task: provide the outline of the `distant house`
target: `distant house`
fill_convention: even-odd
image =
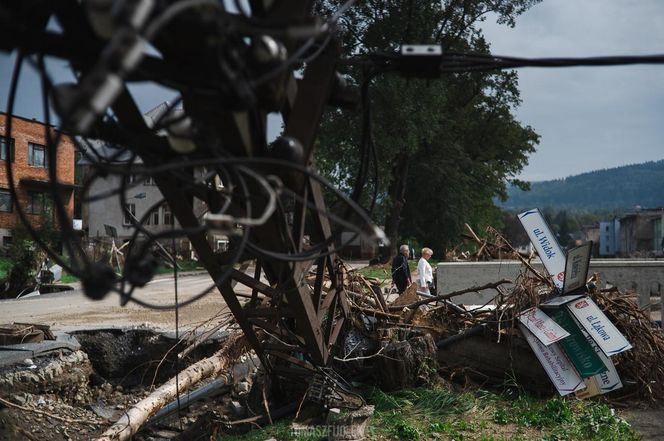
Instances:
[[[599,255],[603,257],[613,257],[617,255],[619,250],[620,221],[617,217],[612,220],[599,223]]]
[[[103,177],[97,177],[88,185],[86,197],[91,201],[83,205],[83,225],[90,238],[110,239],[114,238],[121,242],[129,241],[136,229],[134,224],[141,222],[144,229],[149,233],[154,234],[180,227],[164,197],[157,186],[153,177],[126,173],[131,154],[120,147],[109,145],[100,141],[91,141],[89,147],[94,150],[96,155],[112,161],[110,166],[125,172],[121,174],[111,173]],[[221,251],[227,249],[229,242],[227,236],[217,235],[210,235],[209,240],[214,250]],[[87,159],[83,158],[78,163],[84,180],[89,179],[95,169]],[[107,194],[109,190],[120,189],[124,178],[125,189],[125,203],[122,207],[119,195],[96,199],[101,195]],[[164,108],[166,104],[162,104],[145,115],[146,123],[151,126],[153,121]],[[206,213],[207,207],[199,199],[194,198],[194,214],[200,218]],[[190,250],[189,241],[183,237],[176,245],[180,251]],[[133,160],[133,165],[140,165],[143,161],[138,157]],[[166,245],[170,245],[170,239]]]
[[[163,200],[163,196],[157,187],[152,177],[142,177],[136,174],[127,174],[123,175],[110,173],[106,176],[95,178],[90,184],[85,195],[91,201],[83,205],[83,224],[90,237],[114,237],[124,241],[130,239],[135,229],[134,224],[142,220],[145,229],[151,233],[157,233],[175,227],[175,221],[169,206]],[[128,162],[128,155],[117,156],[118,149],[99,142],[93,142],[92,145],[97,153],[104,158],[111,158],[116,155],[115,160],[110,166],[119,169],[126,169]],[[125,206],[121,206],[120,198],[116,194],[100,199],[93,199],[108,193],[113,189],[120,189],[123,179],[126,186]],[[80,159],[78,165],[82,167],[84,180],[89,179],[94,170],[86,159]],[[136,159],[135,164],[141,164],[140,159]]]
[[[378,243],[374,240],[368,238],[364,235],[360,235],[356,233],[347,231],[341,233],[340,237],[337,241],[337,246],[345,245],[339,252],[342,257],[350,259],[371,259],[379,255],[381,248],[386,245],[382,242]]]
[[[38,121],[15,116],[12,117],[11,138],[8,142],[5,137],[7,126],[7,114],[0,113],[0,185],[0,232],[3,247],[11,244],[13,231],[20,222],[15,205],[18,202],[33,226],[39,226],[43,222],[45,213],[55,214],[46,208],[53,202],[48,168],[49,164],[46,137],[47,130],[53,136],[60,133],[60,139],[58,144],[56,161],[57,183],[66,213],[71,220],[74,207],[73,193],[74,184],[75,146],[70,137]],[[6,167],[8,160],[10,163],[19,201],[12,201]]]
[[[661,251],[661,224],[664,213],[664,209],[660,208],[656,209],[643,209],[626,215],[620,218],[619,247],[619,255],[627,257],[632,256],[637,254],[650,253],[654,254],[655,251]],[[656,235],[656,225],[660,224],[660,230],[659,235]]]
[[[653,244],[654,250],[661,252],[659,253],[664,253],[664,216],[654,219],[654,240]]]
[[[638,256],[642,257],[662,255],[662,245],[663,235],[664,207],[655,209],[640,209],[609,221],[600,222],[600,256],[613,257],[613,256],[628,257]]]

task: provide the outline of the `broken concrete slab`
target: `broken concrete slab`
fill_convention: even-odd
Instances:
[[[55,340],[46,340],[41,342],[6,345],[0,346],[0,367],[11,366],[23,362],[27,357],[32,359],[60,351],[73,352],[79,350],[81,346],[76,338],[68,334],[57,334]]]

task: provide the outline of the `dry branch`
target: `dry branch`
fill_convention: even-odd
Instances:
[[[243,334],[238,333],[228,337],[223,348],[210,357],[202,360],[188,367],[156,390],[149,396],[137,403],[130,409],[114,424],[101,435],[96,441],[119,441],[126,440],[136,433],[145,422],[176,397],[177,393],[185,391],[200,381],[217,376],[230,367],[231,363],[248,350],[248,344]]]
[[[489,289],[494,289],[503,284],[513,283],[514,282],[506,278],[499,281],[490,283],[480,286],[472,287],[467,289],[456,291],[443,295],[426,298],[407,305],[391,306],[388,308],[392,311],[397,311],[402,309],[405,307],[412,309],[417,308],[418,306],[438,301],[447,300],[453,297],[470,292],[474,292]]]

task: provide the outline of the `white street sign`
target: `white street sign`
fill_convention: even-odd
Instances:
[[[611,356],[632,348],[631,344],[625,338],[592,300],[588,297],[585,297],[566,304],[566,306],[580,324],[589,334],[607,356]]]
[[[568,250],[567,255],[565,270],[563,294],[565,294],[586,285],[592,242],[588,243]]]
[[[623,387],[622,383],[615,367],[611,359],[604,354],[600,348],[588,334],[584,330],[584,333],[591,345],[607,368],[607,371],[599,374],[592,377],[596,382],[601,393],[604,394]]]
[[[519,220],[526,231],[540,258],[548,273],[552,276],[554,284],[558,289],[562,289],[563,285],[566,257],[564,253],[541,213],[538,209],[532,209],[518,215]]]
[[[586,387],[583,381],[569,361],[557,343],[546,346],[541,343],[525,326],[520,324],[520,328],[528,343],[561,396],[564,396]]]
[[[584,335],[599,357],[607,368],[607,371],[585,379],[586,389],[576,393],[576,396],[580,398],[588,398],[596,395],[603,394],[617,390],[623,387],[622,383],[613,363],[610,358],[606,356],[588,333],[582,329]]]
[[[569,333],[554,321],[540,309],[536,307],[533,307],[519,314],[519,321],[529,329],[538,339],[541,343],[547,346],[560,340],[570,335]]]
[[[545,302],[541,303],[540,307],[541,306],[546,307],[557,307],[561,305],[565,304],[577,299],[584,297],[586,295],[581,294],[577,295],[573,295],[561,296],[555,297]]]

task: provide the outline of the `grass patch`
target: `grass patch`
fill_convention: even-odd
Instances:
[[[371,439],[419,440],[424,439],[429,439],[435,434],[447,434],[463,440],[459,435],[463,431],[472,429],[472,425],[463,421],[450,421],[452,417],[466,413],[476,406],[476,400],[472,395],[455,393],[441,388],[414,388],[388,393],[376,390],[368,396],[367,403],[375,405],[375,414],[370,422],[369,433]]]
[[[432,387],[410,389],[389,393],[375,390],[366,395],[367,403],[375,405],[375,413],[369,422],[367,440],[400,440],[413,441],[433,439],[447,441],[636,441],[640,439],[627,422],[618,416],[606,405],[592,401],[557,398],[546,400],[534,399],[525,395],[511,401],[495,394],[479,391],[473,394],[453,392],[443,388]],[[327,439],[323,433],[304,436],[292,433],[289,421],[282,420],[273,425],[238,436],[225,436],[217,439],[240,441],[263,441],[271,437],[280,441],[299,440],[313,441]]]
[[[523,396],[511,403],[496,408],[494,414],[494,422],[501,424],[513,423],[520,427],[531,427],[543,430],[541,440],[546,441],[588,440],[597,441],[636,441],[641,439],[624,419],[616,415],[614,411],[605,404],[587,400],[580,400],[576,401],[560,398],[556,398],[544,401],[538,401]]]
[[[203,269],[202,265],[198,261],[192,260],[182,260],[178,262],[178,271],[180,272],[197,270],[198,269]],[[156,274],[168,274],[173,273],[173,268],[165,267],[167,266],[160,265],[156,271]]]
[[[59,283],[63,283],[65,284],[78,282],[80,279],[77,277],[73,275],[67,273],[63,273],[63,274],[59,282]]]
[[[388,286],[391,282],[391,264],[381,264],[379,265],[374,265],[361,268],[356,271],[364,277],[380,279],[383,285]],[[410,271],[413,273],[417,270],[418,259],[408,261]],[[431,259],[428,261],[433,268],[437,267],[438,261]]]
[[[359,274],[366,278],[374,278],[385,281],[389,283],[391,280],[391,266],[387,264],[383,265],[374,265],[362,268],[356,270]]]
[[[8,257],[0,257],[0,280],[5,280],[9,275],[14,264],[14,261]],[[179,272],[199,270],[203,268],[198,261],[192,260],[183,260],[178,262],[180,268]],[[65,284],[74,283],[80,281],[79,278],[63,271],[63,274],[59,282]],[[161,266],[157,269],[156,274],[169,274],[173,272],[174,269]],[[68,258],[64,260],[68,262]]]

